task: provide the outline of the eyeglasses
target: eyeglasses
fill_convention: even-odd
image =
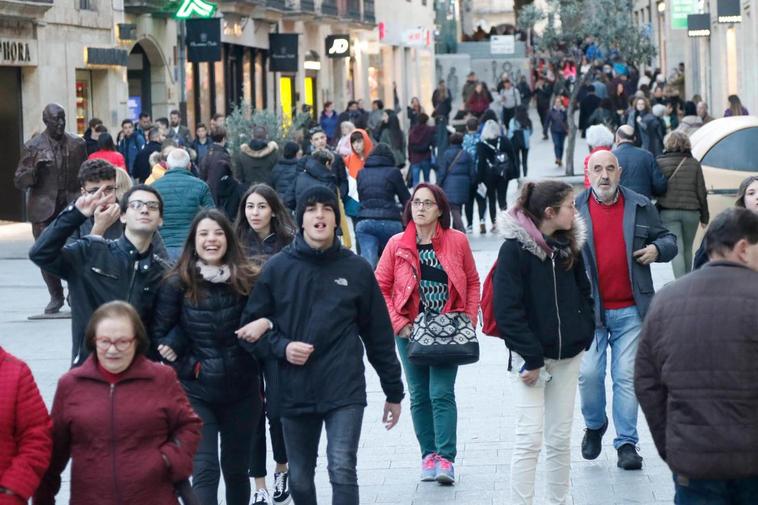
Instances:
[[[141,210],[145,205],[149,211],[156,211],[160,210],[160,202],[156,201],[150,201],[146,202],[141,200],[132,200],[128,202],[128,207],[136,211]]]
[[[104,338],[96,338],[95,341],[97,349],[104,351],[109,350],[111,346],[115,347],[117,351],[122,352],[128,350],[135,341],[135,338],[130,339],[124,339],[112,340]]]
[[[412,207],[417,209],[422,207],[426,210],[427,210],[431,209],[437,205],[436,202],[429,200],[423,200],[425,201],[414,199],[411,203]]]
[[[105,195],[109,195],[114,193],[116,189],[114,186],[104,186],[106,187],[100,188],[102,187],[95,187],[91,189],[87,190],[84,191],[89,195],[93,195],[98,192],[101,188],[102,190],[102,194]]]

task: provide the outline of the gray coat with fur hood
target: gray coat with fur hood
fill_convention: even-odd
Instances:
[[[594,333],[594,306],[590,282],[586,273],[581,252],[586,239],[586,228],[583,218],[577,214],[572,229],[559,238],[549,239],[543,236],[531,220],[517,208],[501,213],[498,223],[499,231],[505,240],[500,249],[493,279],[495,316],[500,333],[509,349],[524,358],[526,370],[533,370],[544,366],[544,359],[564,359],[574,357],[591,344]]]

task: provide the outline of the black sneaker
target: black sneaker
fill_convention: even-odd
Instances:
[[[638,455],[636,447],[632,444],[624,444],[617,449],[618,457],[617,466],[625,470],[641,470],[643,458]]]
[[[608,427],[608,418],[606,417],[603,426],[598,429],[592,429],[586,428],[581,447],[583,459],[594,460],[600,455],[602,448],[602,438]]]
[[[288,483],[288,472],[274,473],[275,480],[274,485],[273,500],[275,504],[287,504],[290,500],[290,495]]]

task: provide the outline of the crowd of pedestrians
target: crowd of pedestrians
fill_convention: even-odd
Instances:
[[[94,150],[79,169],[79,191],[39,234],[28,256],[47,274],[67,281],[72,312],[72,369],[60,379],[49,416],[27,366],[0,348],[0,391],[10,391],[0,401],[0,449],[0,497],[54,504],[64,469],[71,460],[71,503],[217,503],[222,475],[229,505],[316,504],[315,469],[322,430],[326,432],[328,471],[333,504],[359,504],[357,456],[367,400],[364,355],[377,373],[385,400],[381,419],[388,430],[399,422],[406,381],[419,453],[420,480],[449,485],[456,483],[457,427],[456,379],[459,366],[477,361],[476,329],[479,320],[506,343],[516,419],[510,483],[512,504],[534,504],[537,461],[544,444],[548,503],[570,503],[571,434],[577,390],[585,428],[580,454],[589,461],[598,458],[612,420],[617,464],[623,471],[643,468],[636,420],[641,403],[659,452],[673,470],[678,504],[712,492],[749,495],[755,486],[750,457],[739,445],[751,418],[749,390],[738,377],[750,377],[750,323],[739,309],[751,295],[745,283],[758,268],[758,180],[744,181],[737,204],[710,224],[700,251],[692,252],[695,231],[710,221],[701,167],[691,154],[687,133],[664,124],[643,95],[631,101],[628,116],[614,124],[592,122],[604,99],[582,113],[591,152],[585,160],[585,190],[578,194],[563,181],[525,181],[534,129],[527,107],[534,96],[545,134],[550,132],[559,166],[568,129],[564,96],[550,91],[549,68],[534,89],[505,77],[493,90],[470,73],[464,86],[465,133],[451,128],[452,92],[439,83],[429,116],[417,99],[407,107],[410,130],[405,136],[397,111],[375,100],[369,113],[354,101],[340,114],[328,102],[305,142],[277,143],[258,125],[234,157],[227,151],[223,117],[214,117],[211,129],[197,124],[194,139],[176,111],[152,123],[148,115],[123,123],[118,143],[95,120],[85,148]],[[474,202],[478,206],[480,234],[495,233],[503,240],[497,260],[481,284],[468,236],[475,225]],[[711,380],[698,371],[710,369],[719,331],[734,332],[722,362],[736,372]],[[678,281],[655,298],[650,264],[671,261]],[[736,415],[722,434],[706,401]],[[513,180],[519,180],[520,196],[509,210],[505,194]],[[273,481],[267,481],[267,430],[276,466]],[[732,318],[715,308],[727,293],[735,299]],[[606,375],[613,381],[612,398],[606,398]],[[681,401],[696,388],[691,407]]]

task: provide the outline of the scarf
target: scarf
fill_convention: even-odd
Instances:
[[[213,266],[206,263],[199,259],[196,263],[198,270],[203,279],[211,283],[224,283],[229,281],[231,276],[231,272],[228,265]]]

